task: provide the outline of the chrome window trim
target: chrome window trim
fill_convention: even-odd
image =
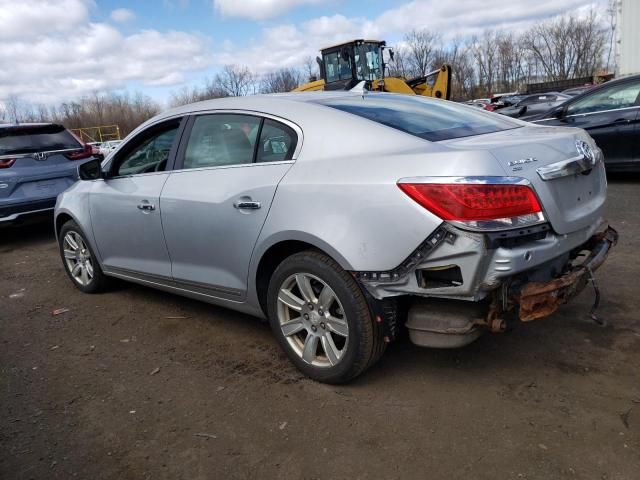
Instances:
[[[586,116],[603,113],[615,112],[633,109],[637,109],[640,108],[640,106],[636,105],[633,106],[620,108],[618,109],[611,109],[591,112],[581,113],[577,113],[568,115],[567,114],[565,118],[573,117]]]
[[[203,167],[193,168],[185,168],[172,170],[166,173],[179,173],[201,171],[218,170],[238,168],[245,167],[252,167],[269,166],[285,164],[291,164],[295,163],[295,160],[286,160],[269,162],[249,163],[241,163],[230,165],[207,166]]]
[[[636,109],[640,109],[640,105],[634,105],[636,106],[625,107],[618,109],[611,109],[599,111],[582,113],[567,115],[561,118],[566,118],[583,117],[592,115],[597,114],[623,111],[627,110]],[[555,117],[550,117],[546,118],[532,121],[532,123],[547,122],[545,121],[559,120],[559,118]]]
[[[457,183],[462,184],[485,184],[489,185],[502,184],[523,185],[530,186],[530,182],[525,178],[514,176],[423,176],[419,177],[407,177],[399,179],[396,183],[412,183],[437,184],[435,183],[453,184]]]

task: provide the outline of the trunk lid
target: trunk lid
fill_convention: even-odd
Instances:
[[[580,156],[575,142],[581,141],[587,143],[595,150],[595,143],[582,129],[555,127],[522,126],[524,127],[488,134],[440,142],[453,149],[486,150],[492,153],[504,171],[505,175],[524,178],[530,182],[536,193],[544,210],[545,215],[557,233],[566,234],[583,229],[600,221],[602,216],[606,197],[606,176],[602,160],[589,171],[561,176],[557,178],[543,180],[537,169]]]

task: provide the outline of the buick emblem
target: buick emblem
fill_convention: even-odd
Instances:
[[[517,160],[509,161],[508,164],[509,167],[513,167],[511,171],[519,171],[523,169],[523,165],[535,162],[537,162],[537,158],[533,157],[527,157],[529,158],[525,158]]]
[[[587,160],[588,160],[591,165],[595,165],[596,161],[594,153],[590,145],[582,140],[576,140],[576,148],[579,154],[583,156]]]

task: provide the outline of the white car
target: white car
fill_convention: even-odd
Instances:
[[[122,140],[112,140],[110,141],[106,141],[101,143],[99,147],[100,151],[101,154],[105,157],[112,151],[116,149],[122,142]]]

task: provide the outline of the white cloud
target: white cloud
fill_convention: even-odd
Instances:
[[[124,8],[119,8],[112,11],[109,17],[114,21],[119,23],[123,23],[128,22],[135,19],[135,14],[132,10]]]
[[[0,40],[9,39],[22,36],[34,36],[68,31],[87,21],[89,2],[80,0],[50,0],[46,1],[36,0],[0,0]]]
[[[261,20],[276,17],[290,10],[300,6],[326,3],[326,0],[213,0],[214,9],[224,16],[233,17],[241,17],[256,20]]]
[[[115,27],[106,23],[92,23],[89,19],[89,0],[58,0],[54,2],[23,0],[19,3],[11,0],[0,0],[0,101],[13,94],[25,101],[50,103],[73,99],[96,90],[125,88],[131,81],[143,86],[172,85],[183,83],[187,74],[209,67],[212,62],[209,40],[202,36],[177,31],[161,32],[154,30],[144,30],[126,36]]]
[[[459,0],[446,2],[441,0],[413,0],[387,10],[375,18],[357,17],[350,18],[339,14],[315,18],[298,25],[284,24],[265,27],[257,39],[252,39],[246,48],[219,52],[216,56],[216,64],[232,63],[250,65],[258,74],[282,67],[299,67],[309,55],[315,58],[323,47],[357,38],[386,40],[391,44],[400,41],[405,33],[412,29],[429,29],[440,33],[445,41],[457,36],[462,37],[480,33],[487,28],[498,28],[510,30],[523,29],[538,21],[564,13],[579,13],[593,6],[603,6],[605,0],[516,0]],[[287,4],[300,2],[282,1]],[[265,0],[265,3],[281,3]]]

